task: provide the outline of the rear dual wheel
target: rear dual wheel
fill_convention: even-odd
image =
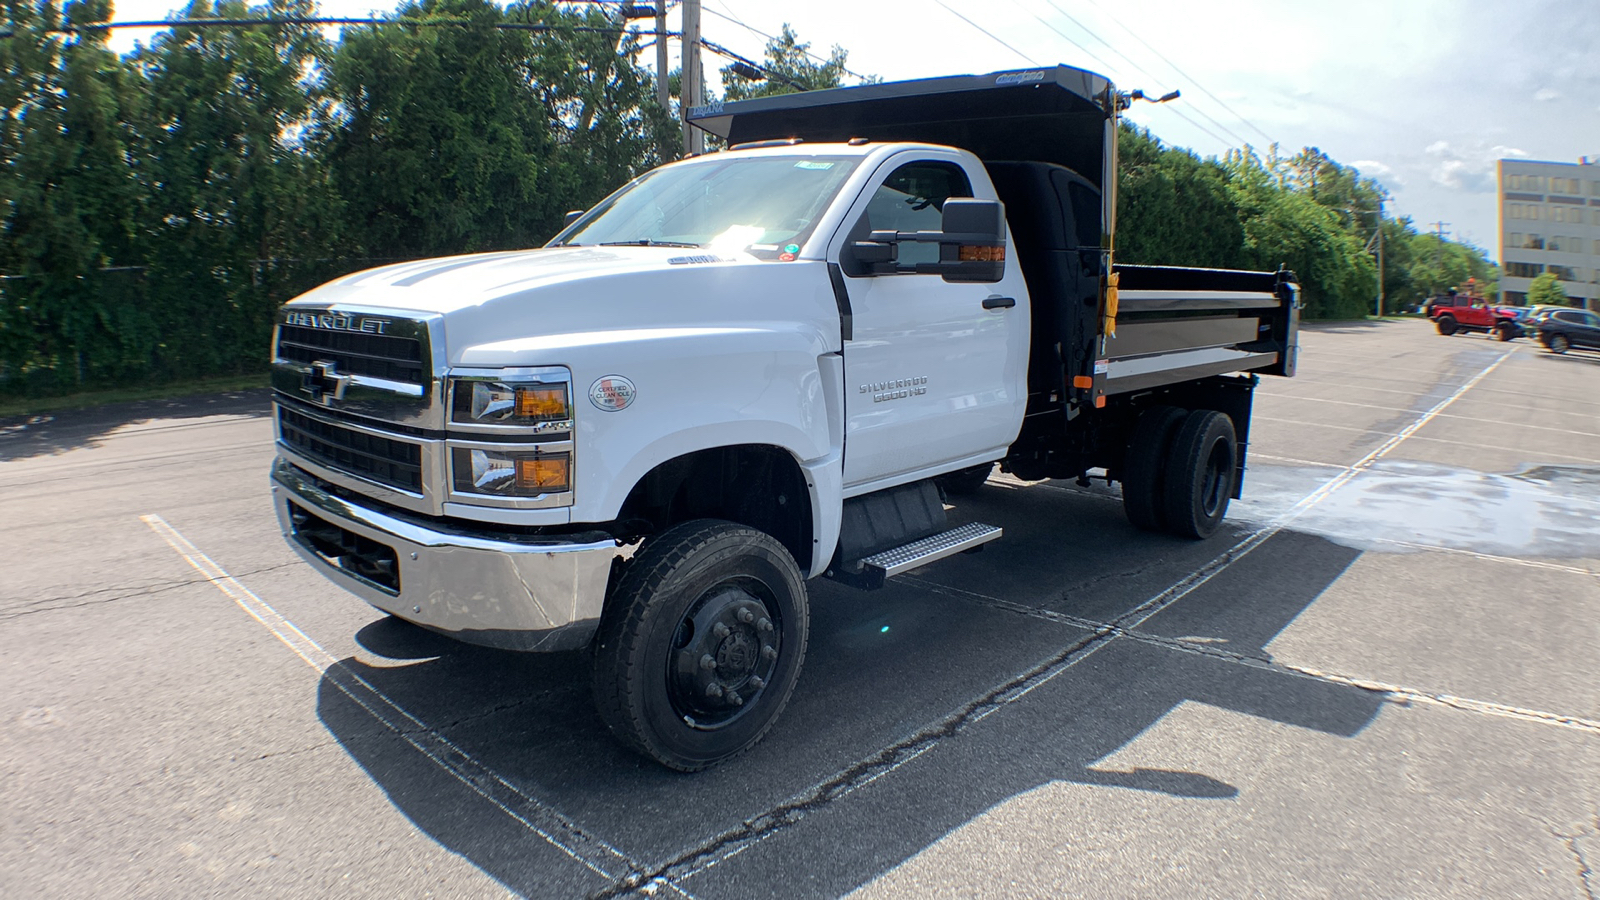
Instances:
[[[1144,412],[1137,422],[1127,452],[1122,480],[1125,514],[1139,528],[1193,538],[1206,538],[1220,526],[1235,488],[1237,473],[1237,439],[1230,417],[1214,410],[1187,411],[1160,405]]]
[[[647,541],[620,578],[597,633],[594,672],[595,702],[603,720],[623,743],[669,768],[692,772],[726,760],[760,741],[785,707],[800,672],[808,638],[809,614],[805,585],[795,560],[777,540],[758,530],[720,520],[698,520],[671,527]]]

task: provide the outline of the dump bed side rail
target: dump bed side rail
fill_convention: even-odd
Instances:
[[[1112,395],[1234,372],[1249,372],[1287,376],[1294,374],[1298,339],[1298,286],[1291,273],[1117,265],[1119,296],[1117,313],[1104,338],[1102,362],[1096,367],[1102,393]]]

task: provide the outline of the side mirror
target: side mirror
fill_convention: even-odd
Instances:
[[[572,210],[565,213],[563,221],[563,228],[569,226],[582,216],[586,210],[578,210]]]
[[[995,283],[1003,278],[1006,253],[1006,227],[1003,204],[997,201],[966,198],[952,198],[945,201],[942,212],[942,232],[939,236],[940,258],[934,269],[947,283]]]

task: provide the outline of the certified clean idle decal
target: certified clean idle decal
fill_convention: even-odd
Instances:
[[[627,378],[619,375],[607,375],[595,380],[589,391],[589,397],[594,406],[605,411],[619,411],[628,407],[636,397],[635,385]]]

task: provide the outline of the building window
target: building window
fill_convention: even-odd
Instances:
[[[1509,262],[1505,264],[1506,274],[1512,277],[1525,278],[1533,278],[1545,271],[1543,265],[1535,263]]]
[[[1511,305],[1525,305],[1527,296],[1525,292],[1505,291],[1502,296],[1505,302]]]
[[[1590,192],[1591,196],[1600,197],[1600,180],[1590,181]]]
[[[1575,195],[1581,193],[1581,185],[1579,179],[1573,178],[1551,177],[1550,182],[1550,192]]]
[[[1522,242],[1518,245],[1516,245],[1516,249],[1542,250],[1546,247],[1542,236],[1537,234],[1527,234],[1522,237]]]
[[[1559,265],[1550,265],[1547,270],[1556,276],[1559,280],[1569,282],[1575,282],[1579,280],[1576,271],[1571,267]]]

